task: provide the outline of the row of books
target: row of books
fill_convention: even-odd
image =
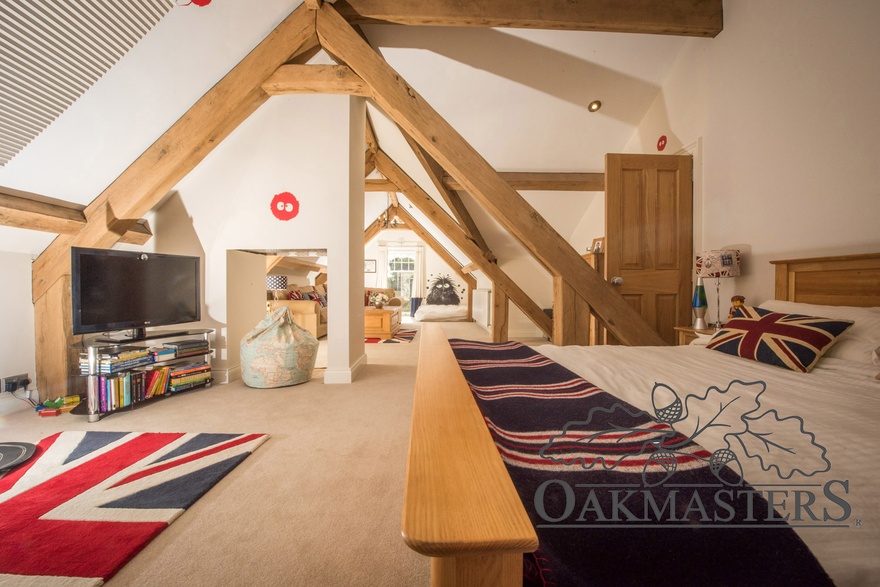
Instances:
[[[165,342],[164,347],[173,349],[176,358],[199,355],[204,355],[210,350],[208,341],[203,339],[192,339],[188,340],[178,341],[166,343]]]
[[[88,399],[90,410],[100,412],[107,412],[130,405],[139,398],[143,396],[145,372],[141,371],[133,371],[122,374],[97,377],[97,385],[90,386]]]
[[[169,390],[172,392],[184,390],[207,382],[211,380],[211,369],[210,364],[203,362],[197,362],[184,365],[175,365],[170,373],[169,386]]]
[[[177,358],[207,354],[210,350],[208,341],[201,339],[188,340],[166,343],[159,347],[148,348],[144,347],[126,346],[106,347],[105,351],[99,353],[97,357],[96,373],[102,375],[108,375],[122,372],[155,363]],[[90,370],[89,357],[87,353],[81,353],[79,360],[81,375],[93,374]]]
[[[90,411],[102,413],[120,409],[145,400],[201,385],[212,381],[210,363],[198,362],[171,366],[148,366],[145,370],[128,372],[112,375],[99,375],[95,386],[90,386],[88,399]]]

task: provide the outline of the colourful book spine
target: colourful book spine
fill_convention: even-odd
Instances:
[[[99,412],[107,412],[107,378],[104,376],[98,376],[99,384]]]

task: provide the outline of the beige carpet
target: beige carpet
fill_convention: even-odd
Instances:
[[[239,382],[181,394],[88,424],[86,418],[67,414],[54,418],[39,418],[29,409],[1,417],[0,439],[33,442],[60,430],[212,432],[258,432],[271,434],[271,438],[146,547],[107,584],[113,586],[328,586],[361,585],[416,586],[429,584],[429,560],[406,548],[400,536],[402,497],[413,388],[419,345],[418,334],[411,344],[365,345],[369,361],[363,375],[352,385],[324,385],[318,369],[312,381],[298,386],[269,390],[249,389]],[[471,323],[444,324],[449,336],[488,340],[484,330]],[[59,544],[59,555],[70,556],[89,545]]]

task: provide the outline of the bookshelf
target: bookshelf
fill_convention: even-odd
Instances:
[[[71,413],[88,416],[88,422],[96,422],[106,415],[134,408],[142,404],[174,395],[192,389],[210,386],[213,381],[211,372],[209,336],[214,329],[200,329],[183,331],[152,331],[141,337],[121,341],[108,338],[96,338],[89,341],[80,355],[80,374],[88,378],[86,400],[81,402]]]

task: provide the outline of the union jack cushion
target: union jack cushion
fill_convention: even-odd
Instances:
[[[733,316],[709,342],[707,348],[800,372],[809,372],[823,355],[853,323],[852,321],[774,312],[758,307],[741,307],[736,309]]]

